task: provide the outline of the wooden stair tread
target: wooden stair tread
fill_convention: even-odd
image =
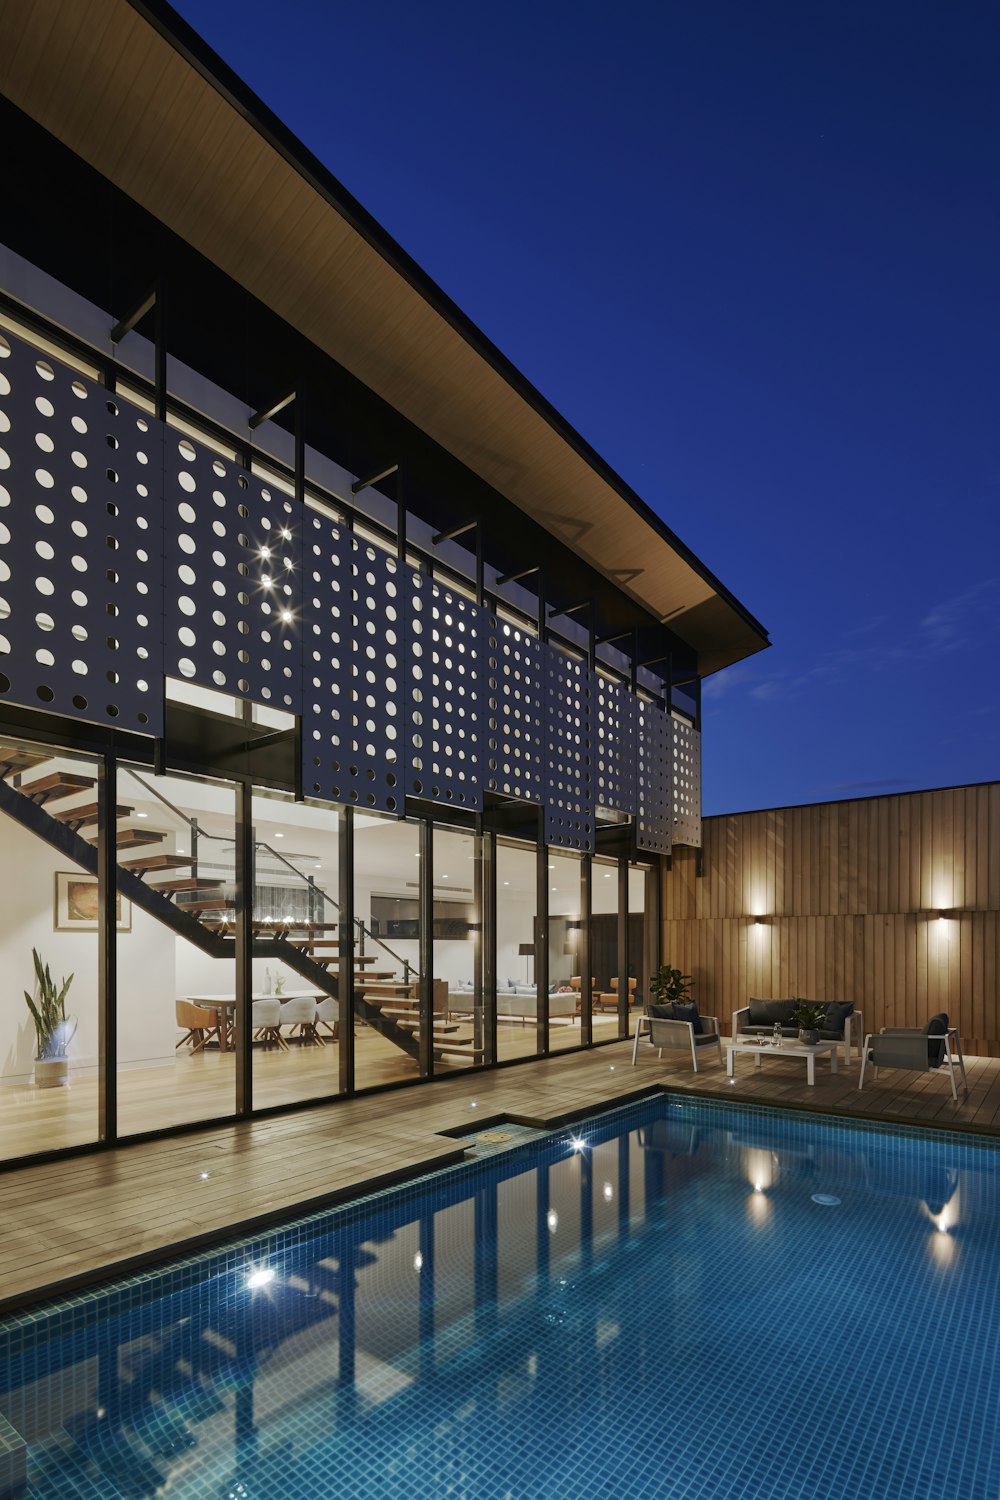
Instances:
[[[10,744],[0,744],[0,776],[5,778],[51,761],[53,756],[49,753],[31,750]]]
[[[80,826],[97,822],[99,817],[99,803],[94,802],[58,810],[51,814],[57,821],[69,824],[75,823]],[[135,808],[123,805],[115,805],[115,818],[122,818],[130,816]]]
[[[92,788],[95,784],[95,778],[73,773],[58,771],[22,784],[19,790],[32,800],[40,797],[43,805],[47,802],[73,795],[80,791]]]
[[[161,843],[165,837],[163,833],[152,830],[148,831],[130,828],[118,831],[116,841],[119,848],[128,848]]]
[[[184,902],[177,904],[175,910],[190,912],[196,914],[203,911],[212,910],[224,910],[229,908],[230,904],[225,897],[217,897]]]
[[[482,1056],[486,1050],[483,1046],[467,1045],[460,1042],[445,1043],[439,1047],[435,1046],[433,1050],[435,1057],[446,1055],[473,1056]]]
[[[224,887],[226,882],[221,879],[188,876],[175,878],[165,881],[149,882],[149,888],[163,893],[183,892],[205,890],[217,890]]]
[[[153,870],[165,870],[175,868],[190,867],[193,862],[193,857],[161,853],[142,856],[136,859],[119,862],[122,868],[136,873],[140,873]]]

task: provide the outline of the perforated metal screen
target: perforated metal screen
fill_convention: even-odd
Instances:
[[[670,721],[672,730],[673,792],[673,842],[700,848],[702,840],[701,817],[701,734],[683,721],[675,718]]]
[[[673,744],[672,721],[659,705],[641,699],[638,705],[638,812],[636,828],[637,846],[646,851],[669,854],[672,846],[673,812],[672,785]]]
[[[481,809],[485,776],[484,709],[486,703],[484,661],[489,616],[474,602],[425,575],[410,572],[409,669],[407,688],[410,730],[407,764],[407,788],[414,796],[471,809]]]
[[[159,502],[162,459],[159,424],[12,335],[0,335],[0,699],[49,710],[73,719],[102,722],[150,734],[161,734],[163,713],[161,591],[162,543]]]
[[[305,649],[302,733],[303,787],[307,794],[396,814],[404,811],[405,744],[402,671],[406,621],[406,597],[411,575],[391,555],[358,539],[326,517],[309,512],[306,525],[305,570]]]
[[[594,730],[596,798],[598,805],[627,814],[634,814],[638,811],[637,794],[637,707],[635,698],[625,686],[597,673]]]
[[[546,679],[545,781],[544,829],[546,843],[588,852],[594,850],[595,834],[592,714],[595,692],[594,675],[586,664],[571,657],[555,646],[545,645],[544,652]]]
[[[544,792],[544,714],[545,685],[542,647],[537,638],[501,617],[492,614],[489,618],[488,650],[489,692],[487,707],[487,786],[492,792],[541,804]]]
[[[251,473],[167,428],[165,439],[165,657],[167,674],[297,714],[301,705],[301,603],[300,560],[302,516],[295,500]]]

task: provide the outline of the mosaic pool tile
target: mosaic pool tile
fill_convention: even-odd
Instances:
[[[493,1124],[509,1141],[468,1140],[483,1155],[414,1183],[0,1324],[0,1410],[28,1443],[29,1500],[166,1495],[202,1500],[286,1500],[384,1496],[410,1500],[608,1500],[739,1500],[998,1500],[998,1287],[1000,1150],[970,1135],[877,1129],[762,1108],[663,1097],[550,1134]]]

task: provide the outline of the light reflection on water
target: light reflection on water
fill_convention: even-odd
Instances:
[[[345,1213],[208,1258],[200,1282],[189,1287],[167,1274],[117,1308],[112,1295],[91,1304],[112,1316],[74,1332],[37,1320],[37,1349],[4,1363],[0,1410],[30,1444],[29,1495],[39,1500],[56,1494],[311,1497],[357,1492],[414,1496],[573,1496],[607,1475],[608,1494],[664,1495],[652,1455],[658,1453],[689,1500],[785,1485],[788,1495],[910,1497],[921,1410],[948,1413],[940,1448],[920,1443],[933,1493],[968,1500],[997,1491],[976,1393],[1000,1381],[994,1346],[997,1153],[960,1141],[919,1140],[731,1108],[658,1103],[439,1178],[430,1186],[373,1200],[367,1214]],[[830,1434],[828,1479],[817,1478],[811,1424],[788,1421],[788,1401],[821,1405]],[[652,1392],[669,1393],[671,1424],[644,1426]],[[717,1439],[706,1449],[703,1413],[710,1410]]]

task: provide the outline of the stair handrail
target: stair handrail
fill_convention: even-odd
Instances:
[[[264,849],[301,879],[325,900],[329,902],[339,914],[341,905],[314,879],[299,869],[283,854],[264,841],[255,841],[255,849]],[[403,967],[405,976],[409,974],[413,970],[419,983],[419,973],[411,962],[394,951],[390,945],[373,933],[365,924],[363,919],[355,917],[354,922],[362,937],[367,937],[390,955]]]
[[[146,790],[183,821],[195,832],[198,838],[207,838],[230,845],[234,840],[208,832],[194,819],[190,817],[153,786],[132,767],[121,767]],[[264,849],[316,892],[340,914],[341,906],[326,890],[292,863],[287,857],[262,840],[255,840],[254,849]],[[410,982],[409,975],[413,971],[419,984],[419,972],[411,962],[397,953],[385,942],[371,931],[360,918],[355,918],[354,923],[363,941],[367,937],[390,955],[404,969],[404,982]]]

